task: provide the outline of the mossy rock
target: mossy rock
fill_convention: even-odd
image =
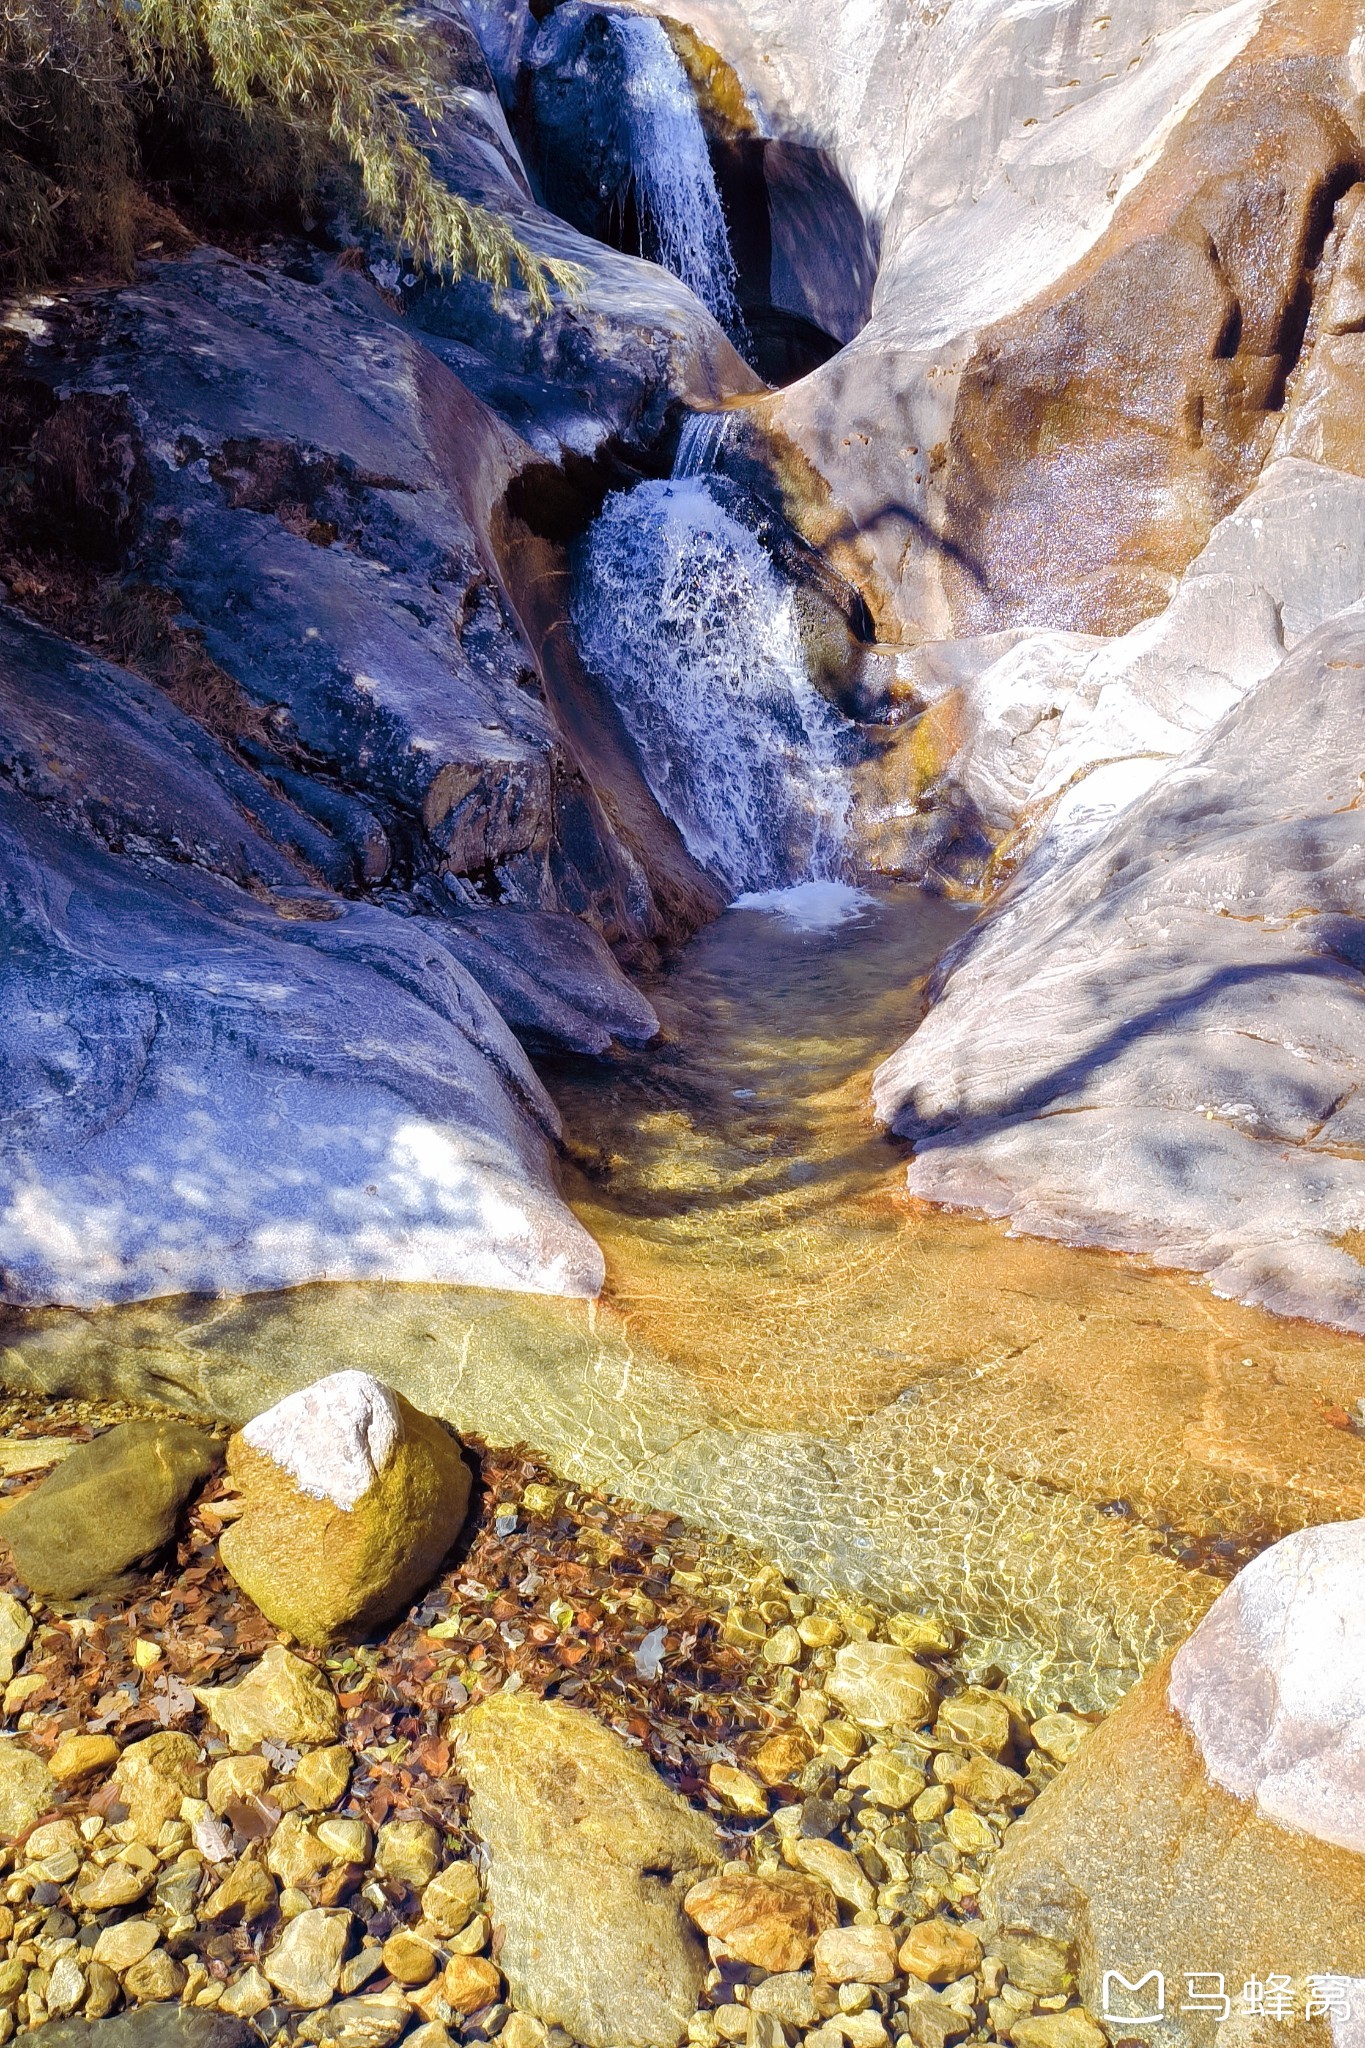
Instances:
[[[44,1598],[61,1600],[124,1591],[135,1580],[137,1568],[155,1558],[173,1539],[181,1509],[191,1493],[222,1462],[222,1444],[185,1423],[155,1420],[122,1424],[73,1451],[58,1468],[0,1517],[0,1540],[9,1548],[19,1577],[30,1590]]]
[[[441,1425],[365,1374],[345,1371],[290,1397],[231,1438],[227,1470],[243,1496],[245,1509],[220,1540],[220,1556],[235,1580],[270,1620],[302,1642],[315,1645],[367,1635],[404,1608],[436,1572],[466,1519],[472,1477],[455,1441]]]

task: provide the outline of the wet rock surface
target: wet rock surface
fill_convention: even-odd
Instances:
[[[252,2040],[439,2048],[441,2042],[689,2041],[705,2048],[759,2026],[785,2042],[996,2035],[994,2013],[1084,2016],[1069,1997],[1031,1989],[1027,1963],[982,1957],[974,1901],[1003,1832],[1090,1732],[1086,1719],[1055,1714],[1035,1728],[1000,1691],[963,1686],[941,1618],[817,1604],[751,1554],[702,1543],[677,1519],[622,1509],[563,1484],[519,1454],[484,1452],[473,1523],[458,1558],[382,1641],[322,1660],[289,1652],[231,1582],[214,1555],[233,1497],[215,1480],[191,1512],[178,1552],[131,1601],[91,1601],[75,1620],[34,1602],[35,1636],[4,1703],[21,1725],[5,1747],[27,1770],[23,1809],[8,1808],[0,1903],[0,2003],[6,2031],[106,2019],[162,2036],[247,2025]],[[826,1689],[839,1650],[906,1650],[928,1658],[944,1700],[934,1719],[864,1734]],[[99,1427],[93,1412],[49,1407],[38,1424],[51,1441]],[[47,1773],[71,1744],[103,1742],[80,1781]],[[742,1813],[733,1796],[740,1779],[758,1795]],[[34,1427],[11,1407],[12,1436]]]
[[[76,1450],[38,1487],[9,1510],[0,1533],[20,1579],[42,1598],[68,1599],[85,1594],[114,1592],[131,1583],[137,1566],[154,1557],[172,1541],[184,1501],[222,1462],[221,1446],[203,1431],[178,1423],[129,1423]]]
[[[363,1636],[406,1604],[434,1573],[458,1534],[469,1502],[470,1476],[456,1443],[438,1424],[366,1374],[339,1373],[255,1418],[231,1440],[227,1456],[228,1477],[241,1491],[242,1511],[222,1539],[222,1557],[232,1575],[267,1617],[304,1643],[323,1644],[345,1635]]]
[[[1150,1969],[1178,1988],[1189,1973],[1228,1994],[1229,2014],[1299,2030],[1343,2026],[1365,1958],[1356,1751],[1360,1706],[1359,1669],[1351,1648],[1361,1524],[1347,1523],[1304,1532],[1263,1553],[1231,1586],[1180,1650],[1146,1676],[1006,1844],[982,1894],[987,1926],[1001,1951],[1076,1969],[1082,1999],[1093,2006],[1107,1970],[1121,1972],[1131,1985]],[[1223,2001],[1204,2008],[1188,1998],[1171,2000],[1161,2017],[1160,2039],[1193,2044],[1215,2040]],[[1109,2009],[1119,2018],[1152,2010],[1115,1983]]]

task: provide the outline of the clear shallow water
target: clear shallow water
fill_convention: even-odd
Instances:
[[[926,970],[964,924],[959,908],[888,888],[838,924],[812,927],[774,910],[733,910],[686,948],[650,989],[666,1033],[659,1047],[610,1062],[547,1062],[545,1075],[565,1114],[569,1199],[606,1249],[609,1282],[600,1305],[416,1286],[318,1287],[238,1301],[166,1301],[103,1314],[13,1317],[0,1331],[5,1379],[55,1390],[151,1394],[239,1419],[342,1364],[370,1368],[461,1428],[499,1443],[530,1442],[564,1473],[756,1542],[807,1584],[944,1610],[965,1630],[971,1654],[1037,1701],[1105,1706],[1204,1609],[1225,1573],[1263,1541],[1301,1523],[1365,1514],[1361,1439],[1332,1423],[1365,1394],[1365,1348],[1356,1341],[1216,1301],[1202,1285],[1125,1260],[1009,1236],[997,1224],[915,1208],[902,1193],[905,1149],[875,1132],[866,1111],[870,1070],[915,1023]]]

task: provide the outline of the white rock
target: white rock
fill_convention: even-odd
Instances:
[[[391,1390],[364,1372],[347,1370],[332,1375],[286,1398],[248,1423],[241,1432],[244,1440],[290,1474],[303,1492],[349,1512],[364,1495],[390,1458],[402,1425]]]
[[[1278,1824],[1359,1854],[1365,1852],[1365,1521],[1304,1529],[1268,1549],[1242,1571],[1175,1656],[1167,1696],[1196,1739],[1210,1778]]]

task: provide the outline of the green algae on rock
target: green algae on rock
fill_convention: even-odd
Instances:
[[[241,1491],[245,1510],[220,1538],[220,1555],[229,1572],[266,1617],[304,1643],[321,1646],[347,1635],[362,1636],[406,1606],[439,1565],[465,1521],[471,1483],[469,1470],[447,1430],[365,1373],[344,1372],[331,1375],[258,1416],[229,1442],[228,1474]]]
[[[173,1536],[180,1510],[193,1489],[221,1463],[222,1445],[202,1431],[175,1421],[125,1423],[75,1450],[37,1487],[5,1513],[0,1531],[24,1583],[44,1598],[67,1599],[126,1587],[132,1569],[164,1548]]]

